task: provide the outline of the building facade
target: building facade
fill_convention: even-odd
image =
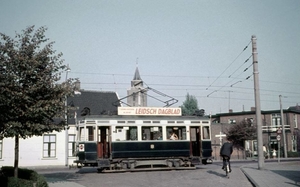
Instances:
[[[78,117],[90,115],[98,115],[102,114],[107,115],[117,114],[117,106],[112,104],[119,99],[115,92],[104,92],[80,90],[80,93],[67,99],[67,106],[68,110],[67,119],[69,125],[67,129],[60,132],[53,131],[53,132],[43,134],[43,136],[34,136],[30,138],[19,140],[19,167],[36,166],[67,165],[72,165],[76,157],[75,153],[76,149],[76,134],[77,136],[76,121]],[[15,138],[5,138],[0,141],[0,166],[10,166],[14,164],[14,158]]]
[[[279,146],[280,144],[280,153],[283,157],[283,147],[284,143],[282,134],[280,134],[281,138],[279,142],[277,139],[278,131],[280,128],[282,133],[282,123],[285,128],[286,145],[288,156],[290,152],[300,152],[300,133],[299,129],[300,119],[300,106],[296,106],[283,110],[283,121],[282,119],[280,110],[261,111],[262,121],[262,125],[263,143],[267,150],[269,159],[275,150],[277,156],[278,153]],[[257,123],[255,109],[253,107],[250,111],[236,112],[221,113],[212,116],[212,143],[214,147],[213,150],[218,152],[214,153],[217,155],[219,154],[218,150],[219,150],[223,140],[226,138],[225,134],[231,126],[241,123],[244,119],[251,121],[255,126]],[[242,155],[243,157],[252,156],[257,156],[257,140],[250,140],[245,142],[245,149],[241,151],[240,155],[234,155],[238,156]],[[220,137],[219,134],[224,134]]]

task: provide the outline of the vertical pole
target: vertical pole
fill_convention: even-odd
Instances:
[[[280,140],[278,140],[278,153],[277,151],[278,157],[278,163],[280,163]]]
[[[65,112],[64,110],[65,114],[65,166],[68,166],[68,121],[67,116],[68,118],[67,113],[68,115],[67,104],[67,96],[65,96]],[[68,73],[70,71],[69,64],[67,65],[66,74],[66,78],[65,80],[67,85]]]
[[[252,43],[252,47],[253,65],[254,85],[255,104],[256,112],[257,131],[257,135],[258,155],[258,169],[264,169],[264,163],[263,148],[262,129],[262,121],[261,114],[260,101],[259,82],[258,67],[257,52],[257,48],[256,37],[254,34],[251,39]]]
[[[67,112],[67,97],[65,97],[65,166],[68,166],[68,127]]]
[[[229,99],[228,108],[228,112],[231,108],[230,107],[230,91],[228,91],[229,93]]]
[[[284,158],[287,158],[287,154],[286,139],[285,129],[284,122],[284,118],[283,114],[282,103],[281,99],[282,95],[279,95],[280,107],[281,116],[282,132],[283,144]]]

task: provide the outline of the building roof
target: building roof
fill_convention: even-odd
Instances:
[[[112,114],[116,114],[117,112],[117,107],[119,107],[112,104],[119,100],[118,96],[117,96],[116,92],[91,91],[84,90],[80,90],[81,94],[75,95],[72,97],[67,98],[67,104],[69,109],[69,113],[68,122],[70,124],[75,124],[75,116],[78,118],[89,115]]]
[[[247,115],[255,115],[256,113],[255,109],[254,111],[248,111],[234,112],[222,113],[218,113],[214,115],[211,116],[214,118],[216,118],[226,116],[230,116]],[[280,113],[280,110],[261,110],[261,114],[265,114]],[[300,110],[290,109],[290,108],[288,109],[283,109],[283,113],[295,113],[300,114]]]
[[[291,106],[287,109],[290,111],[293,111],[300,112],[300,106],[298,104],[295,106]]]

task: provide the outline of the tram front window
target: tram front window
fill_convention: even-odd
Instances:
[[[94,141],[94,127],[90,126],[85,127],[88,129],[88,141]]]
[[[80,136],[79,134],[80,140],[81,141],[94,141],[94,127],[92,126],[87,126],[86,128],[82,127],[81,126],[79,130]]]
[[[162,127],[142,127],[142,139],[145,140],[162,140]]]
[[[209,126],[204,126],[203,129],[203,139],[210,139],[210,133]]]

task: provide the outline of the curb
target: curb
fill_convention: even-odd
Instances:
[[[259,186],[251,176],[244,170],[243,166],[241,167],[240,168],[240,169],[244,174],[250,182],[254,187],[259,187]]]

